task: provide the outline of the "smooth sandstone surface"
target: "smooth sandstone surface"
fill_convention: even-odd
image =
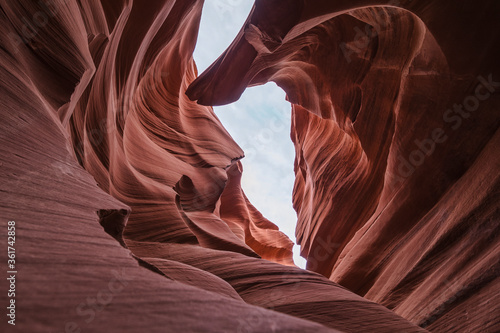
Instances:
[[[16,220],[17,278],[17,316],[15,328],[1,320],[1,331],[80,332],[426,332],[494,332],[499,330],[499,172],[500,74],[497,20],[500,8],[496,1],[466,2],[460,7],[449,1],[257,1],[247,21],[229,49],[200,77],[192,58],[203,2],[195,0],[107,1],[90,0],[16,1],[0,1],[1,38],[0,225],[6,231],[7,221]],[[249,202],[240,184],[245,155],[218,120],[211,106],[235,101],[246,87],[270,81],[274,81],[285,90],[291,105],[292,139],[296,148],[294,206],[298,214],[297,239],[308,262],[308,271],[294,266],[291,251],[293,243]],[[452,112],[454,103],[463,106],[460,112]],[[9,289],[5,279],[0,288]]]
[[[308,269],[319,273],[363,296],[386,306],[416,324],[437,332],[495,332],[499,330],[499,240],[499,139],[500,75],[498,42],[500,5],[493,1],[462,1],[459,6],[450,1],[295,1],[296,7],[285,5],[285,1],[257,2],[253,12],[233,43],[217,61],[190,86],[187,95],[203,104],[224,104],[237,99],[245,87],[273,81],[284,89],[292,106],[292,140],[296,146],[294,204],[298,217],[296,234],[302,255],[308,259]]]

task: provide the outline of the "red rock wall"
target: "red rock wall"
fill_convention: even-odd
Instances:
[[[138,332],[421,332],[425,331],[384,307],[351,292],[321,275],[294,267],[291,258],[291,242],[250,204],[240,186],[242,152],[219,122],[211,107],[198,105],[184,94],[197,75],[192,57],[203,1],[68,1],[58,0],[53,2],[1,1],[1,110],[0,163],[2,200],[0,204],[1,227],[6,228],[7,221],[16,220],[18,257],[16,330],[30,332]],[[13,327],[1,320],[1,330],[10,332]],[[6,252],[2,252],[1,262],[7,262]],[[4,279],[0,288],[8,290]]]
[[[436,332],[494,332],[499,331],[499,240],[499,139],[500,75],[498,38],[500,7],[496,1],[454,1],[293,1],[259,1],[237,38],[224,54],[189,87],[188,94],[200,103],[214,105],[227,103],[237,99],[246,86],[274,81],[285,90],[292,105],[292,139],[296,147],[294,205],[298,215],[296,235],[303,255],[308,259],[307,267],[369,299],[384,305],[413,322]]]

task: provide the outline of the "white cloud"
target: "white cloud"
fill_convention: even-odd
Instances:
[[[214,108],[217,115],[228,131],[245,152],[246,157],[242,161],[244,169],[242,181],[242,187],[252,203],[263,215],[274,223],[295,242],[296,214],[292,207],[292,193],[294,178],[293,165],[295,153],[290,137],[290,105],[285,99],[285,93],[272,82],[263,86],[248,88],[238,101],[229,105]],[[254,2],[239,0],[216,0],[205,2],[197,45],[194,55],[200,73],[208,67],[230,44],[241,28]],[[305,267],[305,260],[299,254],[299,247],[294,245],[294,260],[299,267]]]

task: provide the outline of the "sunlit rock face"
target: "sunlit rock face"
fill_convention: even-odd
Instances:
[[[248,21],[228,51],[199,79],[192,59],[203,2],[194,0],[114,1],[83,0],[21,1],[1,2],[1,92],[0,155],[2,229],[9,220],[16,221],[18,243],[17,328],[21,331],[46,332],[425,332],[419,325],[437,332],[497,330],[496,314],[498,287],[498,112],[496,48],[498,5],[485,1],[480,12],[475,4],[459,8],[443,3],[397,4],[406,8],[365,8],[378,2],[258,1]],[[246,87],[274,80],[285,90],[292,105],[292,139],[297,149],[294,206],[298,213],[297,235],[310,271],[297,268],[292,262],[292,242],[251,205],[240,186],[244,154],[219,122],[210,105],[233,102]],[[463,104],[464,113],[447,113],[454,103]],[[467,10],[472,26],[462,24],[461,11]],[[13,328],[2,320],[2,331]],[[457,44],[451,37],[460,35],[463,41]]]
[[[296,147],[294,204],[299,217],[296,232],[302,255],[308,259],[307,267],[369,299],[386,306],[410,321],[435,332],[498,332],[499,294],[499,148],[500,69],[498,44],[500,5],[494,1],[462,1],[459,9],[453,1],[401,1],[259,1],[241,32],[223,56],[190,86],[187,95],[203,104],[215,105],[233,102],[247,86],[273,81],[285,90],[292,105],[292,139]]]

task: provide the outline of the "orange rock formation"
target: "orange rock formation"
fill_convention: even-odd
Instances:
[[[450,1],[258,1],[231,47],[199,78],[192,56],[204,1],[63,0],[43,1],[1,1],[1,87],[0,160],[1,224],[16,220],[17,250],[16,330],[44,332],[420,332],[498,332],[499,256],[499,104],[500,76],[497,20],[500,8],[496,1],[464,2],[462,6]],[[297,239],[308,262],[308,271],[293,266],[290,240],[252,206],[240,186],[243,152],[219,122],[211,106],[234,102],[248,86],[274,81],[285,90],[292,105],[292,139],[296,148],[294,206],[298,214]],[[14,328],[3,319],[0,327]],[[1,290],[9,290],[4,279]]]

